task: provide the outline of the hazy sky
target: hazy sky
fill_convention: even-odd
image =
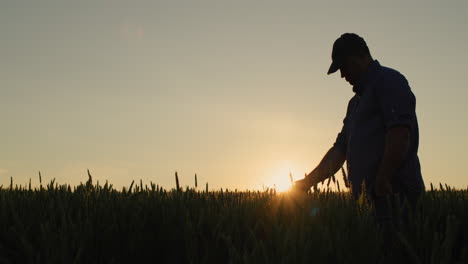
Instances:
[[[406,76],[416,96],[420,133],[420,157],[425,184],[442,182],[460,188],[468,186],[466,161],[468,126],[466,120],[468,41],[468,1],[246,1],[110,0],[14,1],[0,0],[0,121],[0,184],[8,185],[11,175],[16,183],[24,184],[31,178],[37,184],[39,169],[47,182],[54,178],[60,183],[76,184],[87,179],[86,168],[101,182],[107,179],[116,186],[129,185],[132,179],[157,182],[167,188],[174,187],[174,172],[178,170],[182,186],[193,185],[193,175],[197,172],[200,184],[207,182],[214,188],[256,188],[287,183],[289,170],[297,179],[314,168],[332,144],[341,128],[348,100],[353,96],[352,87],[337,74],[327,76],[333,42],[344,32],[355,32],[365,38],[373,56],[383,65],[396,69]]]

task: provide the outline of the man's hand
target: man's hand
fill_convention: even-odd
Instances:
[[[390,129],[387,133],[385,137],[385,145],[384,154],[380,165],[377,171],[376,180],[374,191],[377,196],[383,196],[392,193],[392,187],[390,182],[392,181],[392,177],[396,172],[401,165],[408,152],[410,132],[409,128],[397,126]]]
[[[317,174],[317,170],[313,170],[309,175],[305,176],[305,178],[294,182],[293,191],[303,192],[307,192],[313,186],[319,183],[320,182],[319,178]]]
[[[332,175],[340,169],[345,161],[346,157],[345,154],[338,149],[332,147],[326,154],[323,158],[319,165],[301,180],[296,181],[292,189],[294,191],[303,192],[307,192],[313,186],[323,181]]]
[[[305,178],[294,182],[293,189],[292,189],[293,191],[302,192],[307,192],[312,186],[312,184],[310,184],[310,180],[307,178]]]
[[[374,190],[376,196],[379,197],[385,196],[389,194],[392,194],[392,187],[388,179],[389,178],[384,175],[378,175],[376,178],[376,180]]]

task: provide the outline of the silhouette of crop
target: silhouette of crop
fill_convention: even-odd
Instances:
[[[159,263],[373,263],[405,263],[409,260],[413,263],[468,263],[468,189],[458,190],[440,184],[440,190],[435,190],[433,186],[423,196],[415,212],[396,234],[390,246],[383,238],[383,230],[375,223],[372,208],[365,199],[359,202],[355,201],[349,192],[325,190],[299,195],[280,193],[268,188],[263,191],[242,191],[223,189],[209,192],[207,183],[204,190],[187,187],[183,189],[179,184],[179,175],[175,174],[176,182],[175,188],[167,190],[153,183],[147,186],[140,180],[139,186],[131,185],[118,190],[106,181],[104,185],[98,184],[88,170],[88,181],[77,186],[61,185],[53,180],[43,188],[41,175],[39,188],[13,184],[13,179],[8,187],[0,187],[0,263],[136,263],[148,260]]]

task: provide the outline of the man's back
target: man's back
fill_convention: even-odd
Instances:
[[[338,135],[334,147],[346,154],[349,177],[353,187],[353,193],[357,196],[361,191],[361,184],[365,179],[368,190],[371,194],[374,187],[376,173],[381,162],[384,153],[386,132],[393,127],[403,126],[409,128],[410,134],[409,147],[407,153],[392,179],[392,185],[394,192],[413,193],[421,193],[424,188],[418,156],[419,132],[417,118],[415,110],[416,100],[405,77],[393,69],[381,66],[378,61],[373,61],[364,75],[353,89],[356,93],[349,103],[342,130]]]

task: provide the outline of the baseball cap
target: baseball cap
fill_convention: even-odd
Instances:
[[[327,74],[335,73],[341,66],[345,58],[350,55],[357,55],[363,52],[370,53],[366,43],[363,38],[358,35],[354,33],[343,33],[334,43],[332,53],[332,63],[329,68]]]

